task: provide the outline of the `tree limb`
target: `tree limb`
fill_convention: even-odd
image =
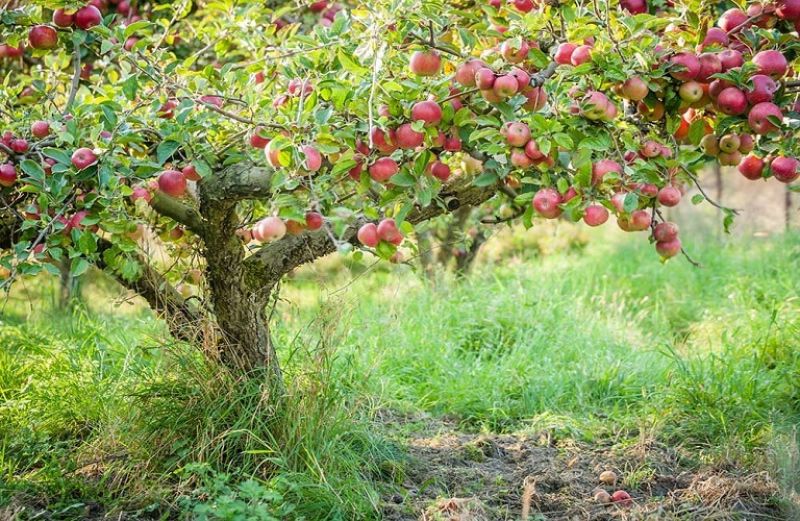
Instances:
[[[170,218],[183,225],[189,230],[202,237],[205,233],[207,223],[197,210],[183,203],[177,199],[167,195],[159,191],[155,191],[150,202],[151,207],[160,214]]]
[[[250,199],[259,199],[271,196],[273,169],[257,167],[250,163],[242,163],[230,167],[217,174],[205,178],[198,183],[201,190],[213,198],[233,202]]]

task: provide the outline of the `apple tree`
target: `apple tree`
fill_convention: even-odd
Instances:
[[[598,227],[608,221],[653,243],[656,253],[666,259],[684,251],[676,225],[663,219],[661,209],[681,203],[687,188],[697,184],[696,171],[710,161],[737,167],[740,174],[754,181],[792,183],[798,176],[797,65],[800,0],[741,4],[714,4],[697,0],[388,0],[376,2],[213,0],[90,0],[31,0],[11,3],[0,15],[0,131],[0,264],[4,283],[67,263],[76,277],[95,265],[141,296],[167,320],[174,337],[196,344],[238,371],[265,370],[276,383],[282,379],[270,333],[268,308],[284,276],[299,266],[332,252],[359,257],[365,249],[388,261],[400,262],[416,254],[407,238],[422,222],[469,207],[494,205],[496,222],[565,218]]]

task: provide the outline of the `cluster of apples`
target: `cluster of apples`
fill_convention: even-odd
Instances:
[[[311,3],[309,9],[312,13],[316,13],[320,15],[319,22],[321,26],[328,27],[333,23],[337,13],[343,9],[343,8],[340,4],[332,3],[327,0],[319,0]]]
[[[550,168],[555,165],[555,159],[550,155],[546,155],[541,152],[535,139],[531,135],[530,127],[525,122],[507,122],[501,129],[501,134],[512,148],[510,154],[510,161],[513,166],[517,168],[529,168],[535,165],[543,164]]]
[[[490,103],[500,103],[516,95],[520,94],[526,98],[523,108],[532,111],[537,111],[544,107],[547,101],[547,95],[543,87],[535,87],[531,85],[531,74],[521,66],[528,56],[530,49],[539,45],[534,42],[523,41],[518,45],[512,44],[510,40],[506,40],[501,44],[499,51],[507,63],[515,65],[506,72],[496,72],[484,61],[474,57],[457,67],[454,79],[456,83],[469,88],[477,88],[484,99]]]
[[[382,241],[395,246],[399,246],[403,241],[404,237],[402,233],[398,228],[394,219],[389,218],[385,218],[376,225],[375,223],[366,223],[360,227],[357,233],[357,238],[361,244],[367,247],[374,248],[378,246]]]
[[[0,138],[1,143],[14,154],[19,155],[23,155],[29,151],[30,147],[29,142],[26,138],[20,137],[9,131],[5,131]],[[8,188],[12,187],[16,184],[18,175],[14,161],[19,159],[15,157],[9,157],[10,160],[0,166],[0,186]],[[39,139],[43,139],[50,135],[51,130],[49,122],[44,121],[35,121],[31,126],[31,134],[33,138]],[[48,174],[54,162],[46,158],[41,166]]]
[[[250,230],[243,228],[236,232],[246,244],[253,240],[263,243],[270,243],[281,239],[288,233],[292,235],[298,235],[305,230],[314,231],[321,229],[324,224],[324,217],[319,213],[315,211],[310,211],[305,214],[304,222],[293,220],[284,220],[277,216],[269,216],[260,220]]]

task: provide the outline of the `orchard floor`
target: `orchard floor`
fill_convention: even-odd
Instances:
[[[569,439],[554,439],[548,433],[506,434],[479,434],[460,432],[457,425],[427,417],[395,419],[397,428],[413,430],[405,441],[410,459],[401,492],[384,497],[383,519],[394,521],[434,520],[468,521],[530,519],[551,520],[646,520],[650,519],[679,520],[789,519],[781,506],[779,486],[767,472],[749,472],[745,469],[696,465],[688,452],[644,437],[623,442],[611,439],[605,444],[590,445]],[[599,487],[612,494],[617,488],[631,491],[633,505],[598,504],[592,497]],[[605,470],[614,470],[619,480],[616,486],[599,484],[598,477]]]
[[[529,254],[552,249],[542,241],[579,232],[538,228],[537,244],[505,251],[466,280],[427,284],[408,271],[383,265],[348,273],[340,262],[317,263],[284,284],[275,332],[288,381],[287,407],[276,410],[258,379],[239,380],[203,359],[194,349],[169,342],[163,323],[101,278],[83,287],[84,302],[75,313],[55,312],[46,280],[22,281],[0,310],[0,520],[281,520],[498,521],[527,520],[660,519],[673,520],[800,520],[800,234],[718,242],[703,234],[686,238],[704,268],[696,269],[680,259],[662,265],[645,240],[602,236],[575,241],[546,256]],[[627,509],[593,502],[600,472],[613,469],[635,504]]]

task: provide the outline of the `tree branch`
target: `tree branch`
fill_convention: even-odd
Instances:
[[[257,167],[251,163],[247,162],[234,165],[212,176],[208,176],[199,182],[198,186],[204,193],[215,199],[234,202],[251,199],[259,199],[271,196],[273,171],[271,168]]]
[[[205,233],[206,226],[206,222],[197,210],[183,203],[177,199],[169,196],[159,191],[155,191],[150,202],[151,207],[160,214],[170,218],[185,226],[189,230],[202,237]]]
[[[73,53],[73,75],[70,87],[70,91],[64,108],[61,115],[65,115],[69,113],[76,97],[79,86],[81,71],[81,65],[80,46],[76,44]]]

